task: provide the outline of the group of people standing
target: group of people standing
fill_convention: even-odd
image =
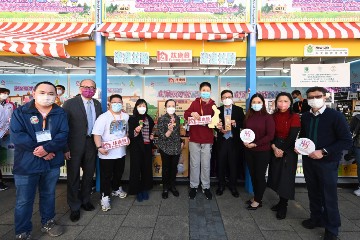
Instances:
[[[36,85],[33,92],[34,100],[15,110],[10,122],[10,131],[11,141],[15,144],[14,177],[17,190],[15,214],[15,232],[18,239],[31,238],[32,225],[31,220],[36,188],[39,187],[40,209],[42,231],[52,236],[60,236],[64,230],[54,221],[55,211],[55,188],[65,157],[67,168],[67,199],[70,210],[70,218],[74,223],[80,219],[80,209],[91,211],[96,209],[90,200],[97,155],[100,160],[100,179],[101,205],[103,212],[111,209],[110,196],[125,198],[128,194],[135,195],[138,202],[149,200],[149,192],[153,186],[152,165],[152,154],[154,135],[154,120],[148,114],[148,105],[144,99],[138,99],[131,117],[124,111],[122,96],[115,94],[110,96],[108,110],[103,114],[100,102],[93,98],[96,90],[96,83],[88,78],[80,82],[78,96],[68,100],[60,107],[55,104],[57,89],[51,82],[41,82]],[[190,180],[189,199],[195,199],[200,185],[206,199],[212,199],[212,193],[210,189],[210,160],[215,137],[218,156],[218,182],[217,195],[222,195],[225,190],[227,174],[229,179],[228,188],[234,197],[239,197],[237,187],[237,169],[243,144],[245,160],[249,169],[254,190],[254,197],[246,202],[248,210],[256,210],[262,206],[262,198],[267,185],[279,195],[279,202],[271,208],[279,220],[286,217],[288,200],[295,198],[295,182],[298,154],[294,148],[297,136],[311,139],[315,144],[316,150],[308,156],[303,156],[303,166],[310,202],[311,218],[303,221],[302,225],[307,228],[325,226],[325,239],[335,239],[340,225],[336,186],[337,182],[337,169],[342,150],[351,146],[351,138],[348,124],[340,113],[325,107],[326,89],[319,87],[314,87],[307,90],[307,102],[311,109],[300,116],[292,111],[293,97],[289,93],[281,92],[275,99],[275,113],[269,114],[266,109],[264,97],[260,94],[255,94],[250,98],[248,110],[245,115],[242,108],[233,104],[233,91],[225,90],[220,93],[223,106],[218,108],[220,122],[216,125],[215,132],[205,124],[190,126],[189,135],[190,163]],[[170,191],[176,198],[180,194],[175,186],[178,162],[183,144],[180,137],[180,119],[176,112],[176,100],[168,99],[165,103],[166,113],[157,120],[158,146],[162,160],[163,199],[167,199]],[[211,84],[203,81],[199,88],[200,96],[194,100],[184,114],[185,119],[192,118],[198,120],[203,116],[209,115],[214,116],[215,101],[211,99]],[[126,148],[130,143],[130,170],[129,185],[127,191],[122,187],[121,180],[124,171]],[[255,140],[249,143],[243,143],[240,138],[240,129],[251,129],[255,134]],[[111,149],[105,147],[104,142],[118,141],[119,139],[126,142],[122,146]],[[268,168],[268,181],[264,178]],[[80,172],[82,168],[82,178],[80,182]]]

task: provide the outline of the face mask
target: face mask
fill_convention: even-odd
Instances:
[[[229,98],[227,98],[222,101],[224,105],[228,106],[232,104],[233,104],[233,100]]]
[[[6,100],[8,98],[8,94],[1,93],[0,96],[1,101],[2,100]]]
[[[120,112],[121,111],[123,106],[122,105],[121,103],[112,103],[111,106],[112,111],[116,113]]]
[[[166,109],[168,114],[170,114],[170,115],[175,113],[175,108],[173,107],[169,107]]]
[[[82,96],[86,98],[92,98],[95,94],[95,89],[87,89],[83,88],[81,91]]]
[[[36,95],[36,97],[35,102],[41,106],[51,106],[55,101],[55,96],[51,96],[46,94],[40,94]]]
[[[138,107],[137,109],[140,115],[141,115],[145,114],[146,110],[146,107]]]
[[[321,99],[308,99],[308,105],[309,105],[313,108],[317,109],[321,108],[324,104],[324,101],[322,97]]]
[[[57,90],[57,95],[61,95],[63,93],[62,90],[58,89],[60,90]]]
[[[289,109],[290,106],[289,103],[278,103],[277,106],[278,109],[281,110],[285,110]]]
[[[261,104],[252,104],[251,107],[254,111],[260,111],[261,110],[263,105]]]
[[[201,92],[201,98],[205,99],[209,99],[210,97],[210,92]]]
[[[294,103],[301,101],[299,100],[301,99],[296,98],[293,99]]]

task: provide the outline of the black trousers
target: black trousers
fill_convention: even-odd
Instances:
[[[234,188],[236,187],[237,179],[237,163],[240,157],[238,153],[239,152],[238,147],[239,146],[234,146],[232,138],[226,139],[224,137],[218,145],[218,173],[219,187],[224,187],[225,185],[225,178],[228,172],[229,180],[229,186],[230,188]]]
[[[137,194],[143,191],[147,191],[151,189],[153,185],[152,162],[153,164],[152,157],[152,151],[151,144],[144,144],[144,150],[138,149],[136,151],[132,151],[130,157],[130,165],[129,188],[129,194]]]
[[[303,158],[303,170],[309,197],[311,218],[315,221],[324,223],[326,229],[335,235],[338,235],[338,229],[341,225],[340,216],[338,206],[337,184],[338,176],[338,162],[328,162],[325,160],[314,160],[304,157]]]
[[[118,190],[121,185],[121,179],[124,171],[125,163],[125,155],[124,157],[115,159],[100,159],[100,192],[105,196],[110,196],[112,189],[114,190]]]
[[[179,160],[180,155],[169,155],[164,152],[165,151],[160,150],[161,157],[162,163],[162,175],[163,189],[166,190],[172,187],[176,187],[175,186],[177,171],[177,167]]]
[[[90,201],[90,196],[91,194],[96,163],[96,147],[93,138],[86,138],[85,146],[82,154],[76,155],[72,155],[70,160],[66,161],[67,167],[67,201],[69,206],[72,211],[76,211],[80,209],[81,204],[84,204]],[[81,185],[80,187],[80,166],[83,172],[82,178]]]
[[[266,187],[266,181],[265,176],[266,172],[271,156],[271,151],[254,151],[247,149],[245,151],[245,159],[247,163],[251,177],[253,187],[254,191],[254,199],[255,201],[260,203],[262,200]]]

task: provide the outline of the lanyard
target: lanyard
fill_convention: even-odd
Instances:
[[[200,97],[200,104],[201,112],[201,116],[204,116],[202,104],[202,101]]]
[[[45,112],[40,111],[38,108],[38,110],[41,114],[43,118],[42,126],[43,132],[46,126],[46,119],[49,113],[52,109],[52,106],[49,111]]]

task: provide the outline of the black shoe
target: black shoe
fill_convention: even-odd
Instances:
[[[277,204],[271,207],[272,212],[273,211],[277,211],[276,212],[280,209],[279,208],[280,203],[277,203]]]
[[[90,203],[92,202],[88,202],[86,203],[81,205],[82,208],[86,211],[92,211],[96,208]]]
[[[204,189],[202,190],[207,200],[211,200],[212,198],[212,194],[210,190],[211,189]]]
[[[244,204],[251,205],[253,201],[252,200],[248,200],[244,202],[246,203]]]
[[[319,222],[317,222],[310,218],[310,219],[303,220],[302,222],[302,226],[307,229],[313,229],[317,227],[323,227],[323,225]]]
[[[337,238],[338,237],[326,229],[325,230],[324,238],[322,239],[327,240],[336,240]]]
[[[238,198],[239,197],[239,193],[236,188],[230,188],[231,193],[233,197]]]
[[[221,186],[219,187],[218,187],[216,191],[216,195],[221,196],[223,193],[225,189],[225,188]]]
[[[73,222],[77,222],[80,218],[80,210],[76,210],[78,211],[71,211],[70,218],[71,221]]]
[[[281,220],[286,218],[287,210],[287,206],[280,206],[277,212],[276,217],[278,220]]]
[[[197,189],[195,188],[190,188],[189,194],[189,198],[191,199],[195,199],[197,193]]]
[[[176,197],[180,196],[179,195],[179,193],[178,190],[174,187],[172,187],[168,190]]]
[[[251,205],[248,205],[247,209],[250,210],[256,210],[261,207],[262,207],[262,203],[258,203],[260,204],[256,207],[254,207],[250,204]]]
[[[168,197],[168,190],[163,190],[162,194],[162,198],[165,199],[169,198]]]

